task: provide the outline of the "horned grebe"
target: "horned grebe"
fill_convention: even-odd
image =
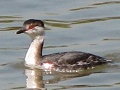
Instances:
[[[41,68],[45,70],[53,70],[63,72],[61,71],[65,72],[70,71],[75,71],[75,72],[80,70],[82,69],[86,69],[99,65],[104,64],[111,61],[111,60],[98,56],[88,53],[80,52],[76,51],[68,52],[55,53],[47,55],[42,55],[43,44],[44,42],[44,37],[45,33],[44,32],[44,25],[43,21],[34,19],[28,19],[30,20],[26,20],[23,25],[22,29],[16,32],[16,34],[19,34],[24,33],[28,35],[32,38],[32,42],[29,48],[25,58],[25,64],[30,67],[34,67]]]

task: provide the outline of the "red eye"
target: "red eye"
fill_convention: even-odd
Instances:
[[[29,28],[29,29],[33,29],[35,26],[34,25],[30,25]]]

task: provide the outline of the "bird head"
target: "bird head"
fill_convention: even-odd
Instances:
[[[26,20],[23,24],[22,28],[18,31],[15,33],[18,34],[25,33],[26,34],[33,38],[35,38],[37,36],[44,36],[44,27],[45,29],[43,21],[34,19],[28,19],[30,20]]]

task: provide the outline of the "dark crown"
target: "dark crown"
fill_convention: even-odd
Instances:
[[[44,25],[43,21],[34,19],[28,19],[30,20],[26,20],[23,24],[23,25],[32,24],[36,26],[44,27]]]

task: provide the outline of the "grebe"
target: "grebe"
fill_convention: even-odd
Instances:
[[[23,25],[22,29],[16,32],[16,34],[19,34],[24,33],[28,35],[32,38],[32,43],[31,43],[25,58],[25,64],[30,67],[37,67],[37,68],[39,67],[45,70],[46,69],[58,71],[64,71],[62,72],[69,71],[76,71],[78,70],[91,68],[98,65],[104,64],[111,61],[111,60],[98,56],[88,53],[81,52],[77,51],[67,52],[55,53],[47,55],[42,55],[43,46],[44,42],[44,35],[45,37],[44,28],[45,28],[44,25],[43,21],[34,19],[28,19],[30,20],[26,20],[23,24]]]

